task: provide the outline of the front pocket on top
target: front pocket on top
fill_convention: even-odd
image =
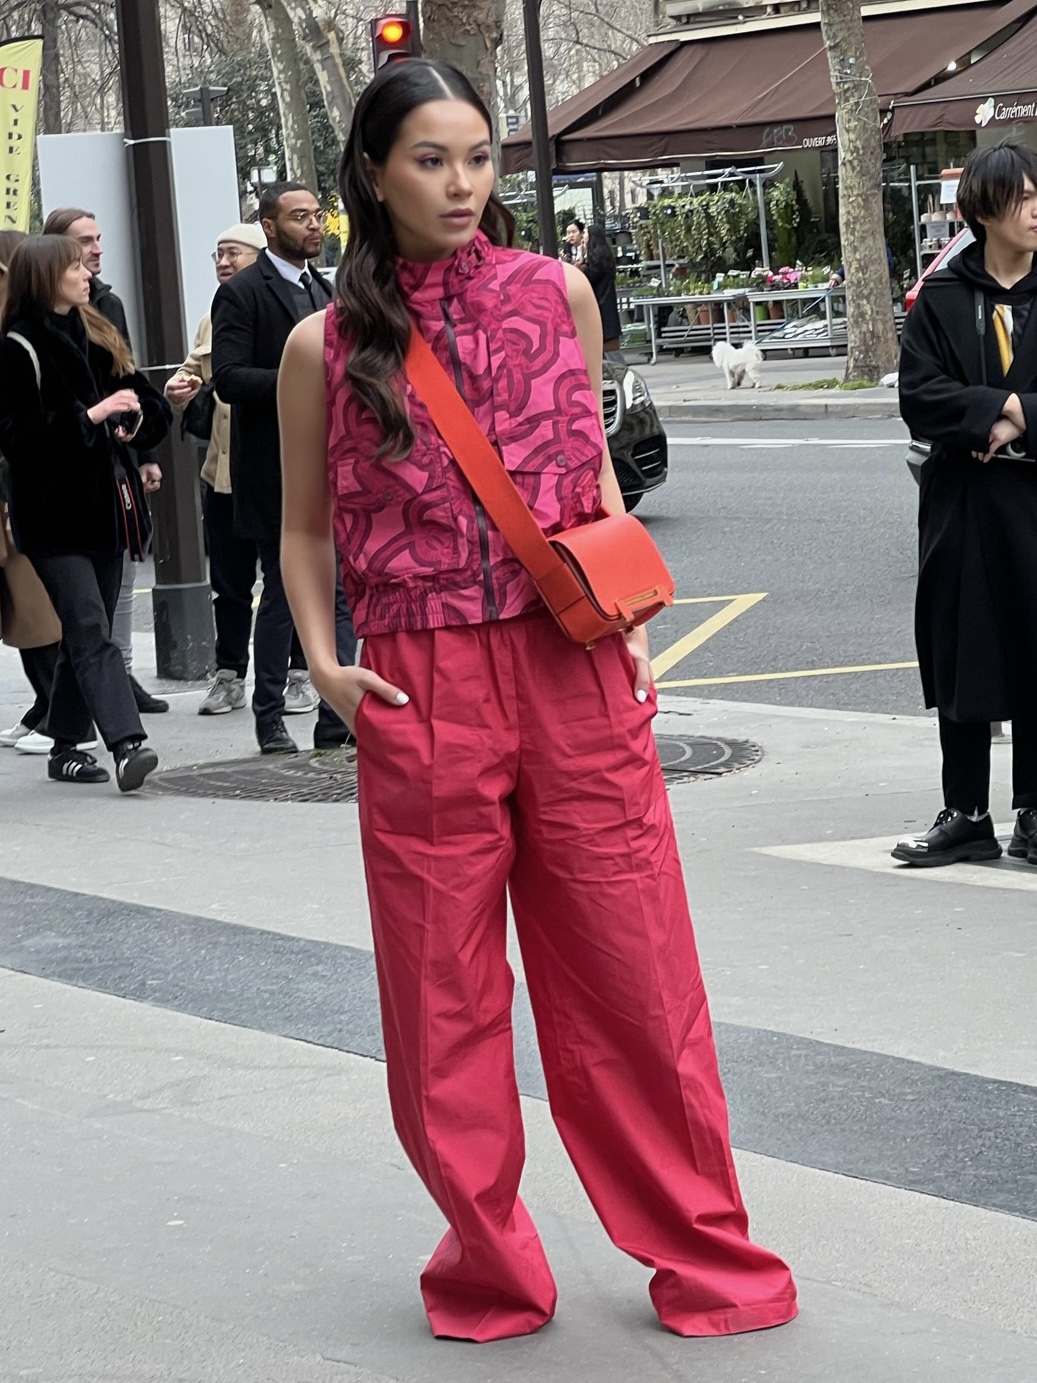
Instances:
[[[336,530],[344,558],[358,575],[372,583],[404,582],[416,578],[441,575],[464,570],[469,560],[468,533],[459,491],[451,483],[442,459],[433,448],[417,443],[413,455],[398,463],[380,461],[339,468],[336,477]]]

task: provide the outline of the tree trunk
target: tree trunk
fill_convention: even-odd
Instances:
[[[865,46],[860,0],[820,0],[821,28],[827,51],[835,101],[838,146],[840,234],[846,275],[848,331],[847,382],[876,381],[896,368],[898,353],[887,262],[882,193],[882,139],[878,99]]]
[[[60,49],[59,5],[58,0],[42,0],[39,9],[40,30],[43,38],[43,50],[41,76],[43,131],[47,135],[63,133]]]
[[[316,194],[318,185],[307,103],[299,74],[299,56],[290,20],[279,0],[254,0],[261,17],[281,119],[286,171],[289,179],[299,182]]]
[[[344,144],[348,135],[356,100],[343,56],[341,38],[334,20],[316,13],[312,0],[280,0],[292,23],[297,38],[312,64],[318,80],[331,125],[338,139]]]
[[[425,56],[452,64],[467,76],[485,103],[496,127],[499,118],[496,76],[496,56],[503,37],[506,0],[422,0],[423,49]]]

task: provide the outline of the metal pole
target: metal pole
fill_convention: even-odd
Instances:
[[[917,278],[921,278],[923,270],[920,225],[920,216],[918,190],[917,170],[915,165],[910,165],[910,180],[913,220],[913,233],[916,257]]]
[[[770,264],[768,240],[768,231],[766,213],[766,205],[764,191],[764,179],[763,174],[758,173],[755,178],[758,204],[759,223],[761,236],[761,247],[763,266],[765,270],[770,270]]]
[[[159,390],[185,355],[186,347],[162,32],[157,0],[116,0],[125,129],[127,138],[144,335],[137,348],[143,361],[139,368]],[[213,617],[202,535],[196,446],[183,442],[176,427],[158,451],[164,482],[154,501],[156,583],[153,594],[157,668],[161,677],[189,680],[202,679],[211,671],[214,645]]]
[[[558,255],[557,229],[553,190],[553,156],[548,122],[540,25],[540,0],[523,0],[523,13],[528,76],[533,156],[536,184],[536,195],[541,251],[544,255],[554,258]]]

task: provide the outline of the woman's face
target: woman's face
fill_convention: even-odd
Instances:
[[[576,245],[582,240],[582,234],[579,228],[575,223],[570,223],[566,229],[566,238],[569,244]]]
[[[81,261],[78,261],[64,271],[58,283],[57,300],[54,307],[58,311],[63,311],[84,306],[89,302],[90,286],[92,275]]]
[[[399,134],[383,166],[368,166],[378,200],[384,205],[392,223],[400,256],[423,263],[446,258],[473,239],[494,186],[495,172],[492,163],[490,133],[480,112],[465,101],[446,99],[428,102],[414,109],[401,124]]]

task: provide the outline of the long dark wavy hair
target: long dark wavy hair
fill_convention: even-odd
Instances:
[[[585,266],[589,276],[592,274],[598,278],[614,277],[616,269],[616,257],[603,226],[592,225],[587,235],[585,259]]]
[[[468,79],[452,66],[437,61],[410,59],[393,62],[383,69],[358,100],[339,170],[339,190],[350,230],[335,283],[340,318],[350,341],[345,378],[356,396],[373,411],[386,441],[380,453],[398,459],[410,452],[414,441],[413,427],[406,410],[400,378],[412,324],[396,274],[397,247],[389,214],[377,198],[364,158],[377,167],[385,165],[403,122],[415,108],[432,101],[451,99],[466,102],[480,113],[492,135],[491,115]],[[511,245],[515,220],[492,194],[481,219],[480,228],[494,245]]]

